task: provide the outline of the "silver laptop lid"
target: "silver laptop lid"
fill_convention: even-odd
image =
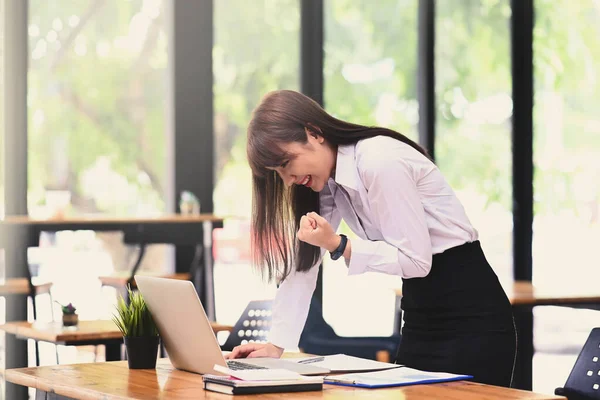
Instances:
[[[218,342],[193,284],[189,281],[136,275],[135,278],[138,288],[142,294],[151,312],[171,361],[174,367],[179,369],[202,374],[220,374],[212,368],[216,364],[227,367]]]

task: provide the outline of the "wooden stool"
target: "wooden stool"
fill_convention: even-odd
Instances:
[[[136,290],[137,286],[135,280],[129,273],[125,272],[106,276],[100,276],[99,278],[102,287],[112,287],[116,289],[118,294],[120,294],[128,302],[127,289],[127,285],[129,284],[132,290]],[[191,273],[185,273],[163,274],[155,273],[151,273],[149,274],[141,274],[151,276],[181,280],[191,280]]]
[[[120,272],[106,276],[100,276],[99,278],[102,287],[106,286],[115,288],[128,303],[127,288],[128,284],[133,291],[137,288],[134,277],[138,272],[145,254],[148,243],[144,242],[139,244],[139,250],[137,258],[129,272]],[[198,268],[198,262],[202,254],[202,247],[196,245],[196,251],[189,272],[168,274],[154,272],[146,274],[142,273],[143,275],[182,280],[191,280]],[[136,243],[136,236],[124,235],[124,242],[128,244]],[[153,244],[164,243],[166,239],[162,238],[156,239],[150,242]]]
[[[125,272],[123,273],[119,273],[112,275],[99,277],[102,286],[106,286],[113,287],[119,289],[126,288],[127,284],[130,284],[132,289],[138,288],[137,287],[134,277],[133,280],[129,274]],[[191,273],[181,273],[167,274],[151,273],[149,274],[140,274],[143,275],[147,275],[157,277],[174,279],[181,280],[191,280]]]
[[[27,278],[10,278],[0,282],[0,296],[15,295],[31,295],[29,282]],[[50,282],[43,282],[35,278],[32,278],[32,284],[34,292],[33,295],[43,294],[46,293],[50,293],[50,290],[53,284]]]
[[[37,319],[37,309],[35,301],[35,296],[42,294],[49,294],[52,320],[54,320],[54,315],[53,302],[51,290],[53,283],[51,282],[41,280],[36,277],[31,277],[31,285],[27,278],[10,278],[0,282],[0,296],[17,295],[26,295],[32,298],[33,314],[34,319]]]
[[[30,282],[28,278],[11,278],[1,281],[0,282],[0,296],[19,295],[25,295],[31,298],[32,303],[33,315],[34,320],[37,320],[37,315],[36,296],[42,294],[48,294],[50,302],[51,317],[54,322],[54,313],[53,300],[51,290],[54,283],[40,280],[36,277],[32,277]],[[39,346],[36,340],[35,344],[36,360],[36,365],[40,365],[39,350]]]

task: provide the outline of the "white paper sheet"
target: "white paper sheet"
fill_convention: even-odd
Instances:
[[[283,369],[260,369],[238,370],[232,370],[223,366],[215,365],[214,370],[231,376],[240,379],[248,381],[265,381],[288,380],[304,380],[305,378],[301,375],[295,372]]]
[[[374,371],[389,369],[400,367],[397,364],[385,363],[372,360],[355,357],[342,354],[318,357],[318,356],[313,357],[293,358],[287,359],[299,363],[306,363],[328,369],[332,372]]]

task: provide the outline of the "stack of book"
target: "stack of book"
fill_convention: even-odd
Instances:
[[[232,370],[215,364],[214,370],[222,375],[215,375],[207,374],[203,375],[204,389],[216,392],[231,394],[246,394],[267,393],[290,392],[319,391],[323,389],[323,377],[306,377],[292,371],[279,369]]]
[[[303,377],[299,379],[285,380],[259,380],[255,381],[249,380],[242,380],[231,376],[203,375],[204,389],[216,392],[228,394],[247,394],[268,393],[291,392],[318,391],[323,389],[323,377]]]

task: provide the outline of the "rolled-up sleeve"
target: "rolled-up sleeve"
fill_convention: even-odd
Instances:
[[[273,303],[271,327],[269,335],[269,342],[279,347],[290,349],[297,348],[307,317],[312,297],[316,284],[319,268],[326,250],[321,249],[319,261],[308,271],[304,272],[293,271],[281,284],[278,289]],[[327,187],[320,194],[320,213],[332,226],[336,231],[342,219],[334,204],[333,196]]]
[[[367,157],[358,163],[359,175],[366,189],[370,207],[384,239],[375,241],[353,238],[351,258],[348,266],[350,276],[370,271],[396,275],[406,278],[425,277],[431,269],[432,255],[431,241],[425,218],[425,212],[417,191],[416,181],[407,162],[398,157]]]

